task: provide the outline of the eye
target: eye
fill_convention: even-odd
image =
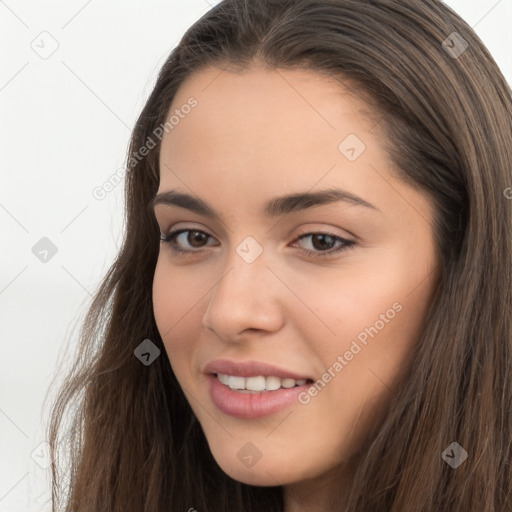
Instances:
[[[183,254],[194,253],[198,252],[198,250],[188,249],[183,249],[176,241],[181,237],[181,242],[187,242],[197,249],[202,248],[201,243],[211,237],[208,233],[194,229],[181,229],[169,233],[166,235],[161,234],[160,241],[169,245],[172,251]],[[188,233],[188,236],[181,236]],[[198,248],[196,244],[200,245]],[[195,236],[190,236],[192,234]]]
[[[200,252],[201,248],[205,247],[204,242],[213,237],[204,231],[193,229],[180,229],[166,234],[162,234],[160,239],[163,243],[168,244],[173,252],[177,255],[185,256]],[[301,235],[294,244],[305,239],[310,238],[314,250],[308,249],[303,249],[302,252],[307,255],[313,257],[328,257],[350,249],[355,245],[354,241],[347,240],[334,234],[323,232],[313,232]],[[182,243],[187,243],[191,249],[182,247]],[[330,247],[337,242],[337,247]]]
[[[319,252],[306,249],[302,250],[306,255],[314,257],[329,257],[352,248],[354,247],[355,242],[351,241],[330,233],[320,232],[312,232],[300,236],[297,240],[303,240],[310,237],[313,248],[317,249]],[[339,242],[338,246],[334,248],[330,248],[335,241]],[[328,250],[321,250],[326,248],[326,244]]]

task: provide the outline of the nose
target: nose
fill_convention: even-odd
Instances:
[[[285,293],[285,287],[267,265],[264,251],[252,264],[245,261],[234,249],[232,254],[219,274],[219,280],[211,292],[207,308],[202,318],[203,326],[212,331],[223,340],[227,342],[239,342],[242,336],[253,330],[257,331],[272,332],[277,331],[283,326],[283,313],[280,294]]]

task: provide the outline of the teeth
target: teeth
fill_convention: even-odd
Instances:
[[[267,377],[266,376],[265,387],[268,390],[276,390],[280,388],[281,386],[281,379],[277,377],[271,376]]]
[[[258,377],[251,377],[245,378],[245,389],[252,391],[261,391],[265,390],[266,386],[266,382],[265,377],[261,376],[256,376]]]
[[[281,386],[284,388],[291,388],[295,386],[295,379],[285,378],[281,380]]]
[[[281,378],[274,376],[255,376],[246,378],[238,376],[234,376],[218,373],[217,377],[221,383],[230,387],[230,389],[235,390],[252,392],[271,391],[276,390],[282,387],[286,389],[304,385],[307,381],[304,379],[296,380],[288,378]]]
[[[229,376],[228,385],[230,388],[234,390],[239,389],[245,389],[245,378],[243,377],[233,376]]]
[[[217,375],[219,379],[223,384],[228,385],[229,385],[229,376],[225,374],[219,374]]]

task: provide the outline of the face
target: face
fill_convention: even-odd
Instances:
[[[372,426],[383,414],[414,347],[438,281],[438,261],[432,227],[434,210],[427,196],[399,180],[383,148],[379,127],[357,96],[349,95],[341,83],[308,70],[272,70],[256,67],[241,74],[209,68],[193,75],[180,87],[168,115],[172,127],[163,137],[160,155],[160,184],[154,213],[163,236],[154,278],[153,295],[156,322],[174,372],[203,429],[213,455],[223,471],[236,480],[253,485],[274,486],[325,478],[357,452]],[[182,197],[165,193],[171,192],[206,202],[209,211]],[[339,192],[322,196],[327,189]]]

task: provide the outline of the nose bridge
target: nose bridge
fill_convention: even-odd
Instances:
[[[223,268],[222,276],[212,291],[203,319],[203,324],[214,331],[224,339],[233,339],[240,332],[248,328],[273,330],[279,323],[279,313],[277,305],[273,299],[269,279],[275,278],[267,266],[268,261],[261,245],[251,237],[247,237],[232,251]]]
[[[264,287],[262,286],[265,282],[270,271],[267,267],[267,259],[264,254],[263,247],[251,237],[248,237],[232,250],[226,261],[223,276],[215,287],[211,300],[233,300],[240,299],[246,304],[253,302],[249,298],[253,297],[257,300],[259,295]]]

